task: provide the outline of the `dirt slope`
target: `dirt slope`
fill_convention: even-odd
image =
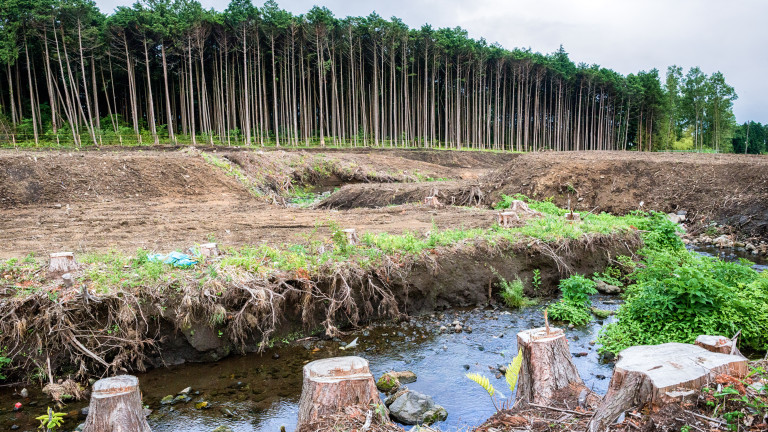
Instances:
[[[712,220],[735,226],[748,233],[768,237],[768,157],[762,156],[657,153],[643,154],[624,152],[528,153],[516,159],[482,180],[490,200],[498,200],[502,194],[522,193],[539,199],[552,198],[558,205],[566,205],[569,198],[576,209],[623,214],[641,207],[666,212],[686,210],[691,218],[700,222]]]

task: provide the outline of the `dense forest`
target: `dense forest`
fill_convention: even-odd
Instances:
[[[523,151],[613,149],[638,150],[687,149],[743,152],[747,137],[736,126],[731,107],[737,95],[719,71],[708,75],[695,67],[686,72],[673,65],[662,75],[655,69],[625,76],[597,65],[575,64],[563,48],[547,55],[471,39],[462,28],[409,28],[398,18],[387,20],[379,16],[337,18],[326,8],[316,7],[297,17],[271,1],[258,8],[248,0],[233,0],[224,11],[206,10],[195,0],[146,0],[105,15],[89,0],[3,0],[0,4],[0,136],[0,142],[16,145],[93,145],[179,142],[242,145],[356,145],[502,149]],[[752,123],[747,152],[765,151],[765,128]]]

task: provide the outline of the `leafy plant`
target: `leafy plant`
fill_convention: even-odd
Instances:
[[[498,393],[498,399],[505,399],[504,395],[497,391],[491,383],[488,378],[478,373],[467,373],[465,376],[482,387],[489,395],[493,404],[498,412],[500,409],[495,397]],[[523,360],[522,350],[519,349],[518,354],[509,365],[505,374],[505,379],[511,392],[514,392],[518,379]],[[500,406],[504,407],[504,403]],[[510,402],[508,399],[507,404]]]
[[[523,284],[519,277],[514,281],[510,282],[504,278],[497,274],[500,280],[499,283],[501,288],[500,295],[507,306],[511,308],[520,308],[532,305],[536,303],[535,301],[525,296]]]
[[[595,282],[590,280],[583,276],[579,275],[574,275],[566,279],[561,280],[559,286],[562,293],[562,299],[556,303],[548,307],[548,314],[553,320],[569,322],[575,325],[583,325],[591,321],[591,316],[589,308],[591,302],[589,296],[596,293]]]
[[[532,286],[534,291],[537,292],[540,290],[541,284],[542,282],[539,269],[534,269],[533,271],[532,282]]]
[[[48,407],[47,410],[47,414],[36,417],[41,423],[39,427],[40,429],[44,429],[48,432],[52,432],[60,428],[63,422],[63,417],[66,416],[66,413],[55,412],[52,408]]]

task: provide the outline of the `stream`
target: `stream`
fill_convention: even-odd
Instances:
[[[282,425],[289,431],[295,428],[302,383],[302,367],[309,361],[335,356],[356,355],[366,358],[375,378],[390,370],[411,370],[419,379],[407,387],[431,396],[448,411],[448,419],[435,425],[444,431],[454,431],[481,423],[495,412],[486,391],[463,376],[468,372],[478,372],[488,376],[498,391],[511,398],[503,376],[497,378],[495,368],[508,364],[517,353],[516,334],[522,330],[543,326],[543,310],[545,303],[523,309],[489,308],[457,309],[416,317],[399,325],[388,322],[373,323],[336,340],[299,341],[258,354],[231,356],[216,363],[190,364],[153,370],[138,375],[144,403],[153,410],[148,420],[153,431],[212,432],[217,426],[228,426],[235,431],[279,431]],[[601,363],[593,342],[605,322],[594,319],[589,325],[566,330],[574,361],[585,384],[599,394],[606,393],[612,371],[612,363]],[[36,431],[39,424],[34,418],[44,413],[50,401],[40,390],[40,385],[28,384],[29,398],[18,396],[21,386],[0,387],[0,430]],[[88,405],[88,400],[70,403],[59,410],[68,413],[62,430],[71,431],[86,418],[80,410]],[[730,260],[741,258],[755,259],[736,250],[697,248],[697,252]],[[591,300],[596,308],[616,310],[621,302],[616,296],[595,295]],[[160,405],[163,397],[176,394],[188,387],[192,387],[192,400],[171,405]],[[454,321],[471,330],[458,333],[440,331],[441,325],[451,329]],[[344,351],[340,347],[358,337],[358,347]],[[761,271],[768,269],[768,264],[764,260],[756,263],[755,268]],[[25,404],[19,412],[13,412],[12,408],[17,401]],[[198,402],[208,402],[208,409],[195,409]]]

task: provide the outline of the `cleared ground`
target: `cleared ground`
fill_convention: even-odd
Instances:
[[[503,194],[523,193],[540,199],[551,198],[564,207],[569,200],[579,210],[625,213],[640,207],[665,211],[687,210],[699,223],[712,219],[741,227],[746,232],[764,237],[768,232],[768,158],[759,156],[625,153],[620,152],[507,154],[473,152],[385,150],[269,151],[224,150],[204,148],[204,152],[230,164],[244,176],[245,182],[207,161],[196,151],[180,150],[60,152],[0,152],[0,258],[73,250],[79,252],[116,249],[131,253],[140,248],[162,251],[181,249],[213,239],[225,247],[246,244],[300,242],[309,235],[328,236],[327,220],[365,232],[427,231],[433,228],[490,226],[496,220],[489,206]],[[344,186],[310,210],[282,205],[302,185],[325,191]],[[437,209],[415,204],[436,191],[444,203],[476,207],[448,207]]]

